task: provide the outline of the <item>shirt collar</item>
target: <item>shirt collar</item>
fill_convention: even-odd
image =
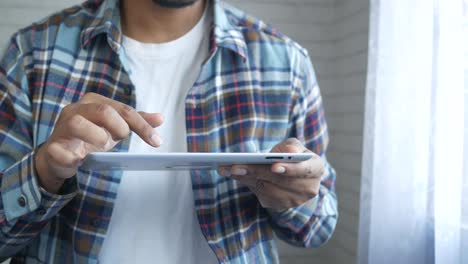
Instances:
[[[92,0],[85,3],[85,7],[95,5],[99,6],[96,14],[89,24],[81,31],[81,46],[85,49],[98,35],[106,35],[108,44],[114,51],[118,53],[121,47],[122,35],[120,21],[120,7],[119,0]],[[213,52],[219,47],[230,49],[245,59],[247,55],[247,46],[243,34],[238,27],[241,23],[240,18],[244,17],[245,15],[230,7],[226,4],[218,0],[213,0],[214,22],[211,33],[211,43],[210,48]]]
[[[218,0],[214,0],[214,25],[212,33],[212,39],[214,39],[214,48],[219,47],[223,47],[229,49],[246,59],[247,55],[247,45],[243,33],[240,28],[244,22],[240,21],[245,19],[245,15],[236,9],[231,7],[225,3]]]
[[[82,30],[80,40],[81,38],[81,46],[85,48],[98,36],[102,34],[106,35],[108,43],[114,51],[118,51],[121,46],[121,36],[120,17],[120,13],[119,0],[90,0],[84,4],[85,10],[88,6],[93,9],[93,5],[99,6],[96,13],[89,24]]]

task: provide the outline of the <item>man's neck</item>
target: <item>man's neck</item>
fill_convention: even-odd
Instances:
[[[205,0],[199,0],[190,6],[182,8],[164,8],[156,4],[151,0],[123,0],[121,8],[122,10],[122,30],[125,35],[140,42],[149,43],[165,43],[176,39],[182,36],[188,32],[197,24],[204,12]]]

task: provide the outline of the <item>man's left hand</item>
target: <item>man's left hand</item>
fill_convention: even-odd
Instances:
[[[322,177],[325,168],[323,160],[316,154],[314,157],[306,161],[295,163],[276,163],[272,165],[236,165],[229,167],[224,166],[218,169],[218,173],[225,177],[230,177],[249,187],[252,192],[257,196],[262,206],[273,210],[280,211],[299,206],[313,198],[318,194]],[[280,143],[273,148],[271,152],[276,153],[282,152],[287,153],[296,153],[311,152],[298,140],[294,138],[290,138]]]

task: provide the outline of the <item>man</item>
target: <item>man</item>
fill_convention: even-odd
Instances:
[[[307,52],[288,38],[261,22],[224,3],[198,0],[94,0],[58,13],[15,34],[0,63],[0,162],[1,168],[0,255],[17,263],[278,263],[274,234],[296,246],[318,247],[329,239],[336,225],[337,213],[333,169],[326,163],[325,154],[328,139],[320,93]],[[111,150],[149,153],[173,151],[194,152],[316,152],[320,157],[296,164],[278,163],[272,166],[236,166],[220,168],[216,171],[168,172],[91,172],[80,169],[81,163],[89,152]]]

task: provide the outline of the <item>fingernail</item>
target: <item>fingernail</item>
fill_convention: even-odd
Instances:
[[[162,145],[162,141],[163,142],[161,138],[158,134],[153,134],[151,138],[151,140],[153,144],[153,145],[158,146]]]
[[[244,168],[233,168],[231,171],[231,173],[235,175],[239,175],[242,176],[247,174],[247,170]]]
[[[286,172],[286,168],[282,166],[278,166],[280,167],[276,167],[274,171],[275,173],[282,174]]]
[[[221,171],[221,176],[228,177],[232,176],[231,175],[231,174],[230,170],[226,169],[223,168]]]

